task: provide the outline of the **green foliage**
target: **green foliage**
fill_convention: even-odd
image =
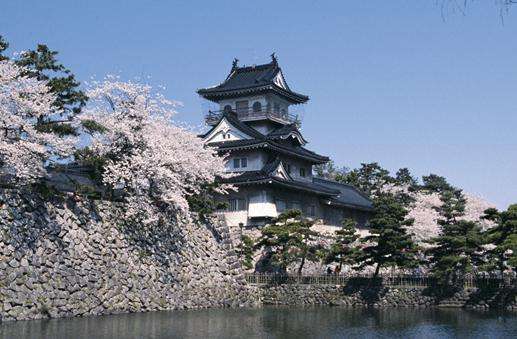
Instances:
[[[87,119],[85,119],[81,121],[82,128],[83,127],[88,133],[92,134],[97,133],[103,133],[107,131],[105,127],[93,120]]]
[[[482,263],[482,254],[484,241],[480,226],[474,222],[459,219],[464,213],[466,200],[461,190],[455,189],[442,191],[440,199],[442,204],[437,210],[442,218],[437,221],[441,228],[441,234],[428,242],[434,246],[427,251],[431,256],[431,273],[437,280],[440,285],[458,288],[462,286],[465,274],[472,271],[475,266]]]
[[[253,254],[254,242],[251,237],[242,234],[241,241],[237,249],[238,254],[241,258],[241,262],[243,266],[247,269],[252,269],[253,267]]]
[[[76,80],[74,74],[56,59],[58,52],[50,50],[45,44],[38,44],[36,50],[30,50],[23,53],[14,61],[17,65],[22,66],[26,69],[24,75],[37,78],[38,80],[47,81],[51,92],[57,97],[52,106],[57,114],[43,116],[38,119],[36,128],[42,132],[55,133],[60,136],[71,135],[77,135],[76,131],[69,123],[72,119],[73,115],[80,113],[81,109],[85,106],[88,99],[84,92],[80,90],[80,82]],[[9,58],[1,54],[10,46],[0,34],[0,60],[5,60]]]
[[[335,176],[337,181],[353,185],[361,190],[370,196],[374,197],[380,195],[387,184],[393,183],[394,179],[390,175],[389,171],[383,168],[377,163],[361,164],[361,168],[346,172],[340,173]]]
[[[322,248],[314,243],[319,234],[310,229],[314,223],[312,220],[302,217],[302,213],[298,210],[291,210],[283,213],[270,224],[261,229],[261,236],[255,245],[255,249],[259,249],[263,247],[271,252],[271,256],[273,264],[278,265],[282,271],[286,271],[288,265],[299,261],[298,274],[302,273],[303,267],[306,261],[319,261],[322,255]]]
[[[335,239],[329,250],[327,251],[324,262],[327,265],[334,262],[338,262],[340,271],[343,265],[353,265],[357,263],[357,258],[359,257],[360,251],[354,244],[359,237],[356,231],[357,222],[352,219],[347,219],[343,221],[343,227],[339,230],[335,232]]]
[[[42,80],[47,81],[51,91],[56,95],[56,99],[53,105],[60,114],[70,113],[78,114],[85,105],[87,100],[86,95],[79,88],[80,84],[70,70],[57,61],[56,56],[58,52],[50,50],[45,44],[38,44],[36,50],[30,50],[21,54],[16,63],[21,66],[27,69],[26,75]]]
[[[76,150],[74,154],[74,158],[77,163],[87,167],[91,170],[89,174],[90,179],[100,184],[102,183],[102,179],[103,169],[105,164],[108,160],[107,158],[100,156],[95,152],[88,148],[83,148],[85,149],[80,149]]]
[[[396,266],[400,268],[413,267],[418,263],[416,256],[417,248],[406,228],[412,225],[414,220],[407,218],[408,211],[394,194],[384,193],[374,200],[374,212],[370,221],[370,235],[362,239],[362,242],[366,244],[359,259],[361,269],[366,266],[376,265],[375,275],[376,277],[381,267],[390,266]]]
[[[4,39],[2,35],[0,35],[0,61],[9,59],[7,58],[9,57],[4,56],[3,53],[9,46],[9,43]]]
[[[54,187],[50,186],[45,182],[37,182],[32,185],[32,191],[36,193],[45,201],[49,201],[55,198],[62,198],[62,192],[58,191]]]
[[[434,174],[430,174],[430,175],[422,177],[423,185],[419,188],[422,190],[429,193],[441,193],[447,191],[454,191],[454,187],[450,185],[444,177]]]
[[[400,186],[406,185],[413,189],[418,185],[418,181],[411,174],[408,168],[400,168],[396,173],[394,180],[395,183]]]
[[[65,123],[55,123],[49,122],[47,123],[41,123],[37,125],[36,126],[36,130],[40,131],[38,132],[52,133],[56,134],[62,137],[65,136],[69,135],[73,135],[77,136],[78,134],[75,128],[69,124]]]
[[[317,176],[322,178],[331,179],[335,179],[336,177],[337,176],[347,172],[347,169],[343,167],[344,168],[337,168],[332,160],[329,161],[325,163],[321,164],[319,164],[314,166],[314,170]]]
[[[189,205],[189,210],[198,214],[200,220],[204,222],[208,221],[208,217],[214,213],[217,210],[223,209],[227,204],[223,202],[219,202],[215,201],[214,196],[216,194],[215,190],[220,185],[217,183],[212,183],[201,187],[200,193],[191,195],[187,197],[187,201]]]
[[[517,266],[517,204],[511,204],[506,211],[500,212],[496,209],[492,208],[485,210],[485,215],[481,218],[493,221],[496,225],[496,226],[486,231],[487,241],[495,246],[494,248],[488,251],[488,258],[489,260],[488,267],[492,269],[496,268],[500,270],[501,272],[508,268],[515,270]]]

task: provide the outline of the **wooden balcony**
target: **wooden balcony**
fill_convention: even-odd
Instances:
[[[252,108],[248,109],[240,109],[236,111],[232,111],[237,117],[241,121],[248,121],[267,120],[267,119],[278,122],[283,124],[300,123],[298,115],[291,114],[284,112],[278,111],[271,108],[264,108],[260,110],[254,110]],[[205,117],[205,122],[209,125],[215,125],[219,120],[224,112],[225,111],[209,111]]]

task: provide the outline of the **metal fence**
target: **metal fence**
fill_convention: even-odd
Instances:
[[[302,275],[280,274],[266,274],[255,273],[251,274],[246,274],[246,281],[250,284],[265,284],[269,285],[290,284],[321,285],[346,285],[351,283],[364,285],[373,284],[381,284],[386,286],[401,287],[410,287],[423,288],[435,286],[437,281],[433,278],[428,276],[402,275],[380,275],[375,278],[371,275],[364,274],[356,275]],[[517,280],[513,277],[495,277],[473,276],[466,276],[464,279],[464,288],[471,288],[489,287],[496,288],[504,286],[517,286]]]

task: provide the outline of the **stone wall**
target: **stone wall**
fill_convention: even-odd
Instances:
[[[226,227],[220,223],[205,225],[195,223],[179,226],[172,223],[159,229],[148,229],[127,225],[121,216],[121,206],[111,202],[86,200],[70,195],[49,199],[17,191],[0,189],[0,320],[37,319],[47,317],[63,317],[190,308],[250,306],[256,302],[245,281],[238,258],[232,248]]]
[[[380,308],[391,307],[418,307],[422,308],[437,307],[451,307],[475,309],[504,309],[517,311],[516,291],[512,289],[480,290],[473,288],[464,290],[447,296],[437,297],[429,288],[413,287],[359,286],[322,285],[282,284],[280,285],[257,285],[261,301],[265,305],[273,305],[294,306],[325,305],[361,308],[366,307]]]

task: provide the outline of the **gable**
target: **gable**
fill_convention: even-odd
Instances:
[[[273,80],[273,83],[283,89],[288,90],[289,90],[289,88],[281,71],[279,71]]]
[[[284,180],[292,180],[292,179],[285,168],[284,167],[282,162],[280,161],[277,167],[273,170],[272,175],[276,177],[280,178]]]
[[[223,117],[219,122],[203,139],[205,143],[211,143],[228,141],[239,140],[245,140],[254,139],[253,137],[245,133],[235,126],[229,122],[227,118]]]

